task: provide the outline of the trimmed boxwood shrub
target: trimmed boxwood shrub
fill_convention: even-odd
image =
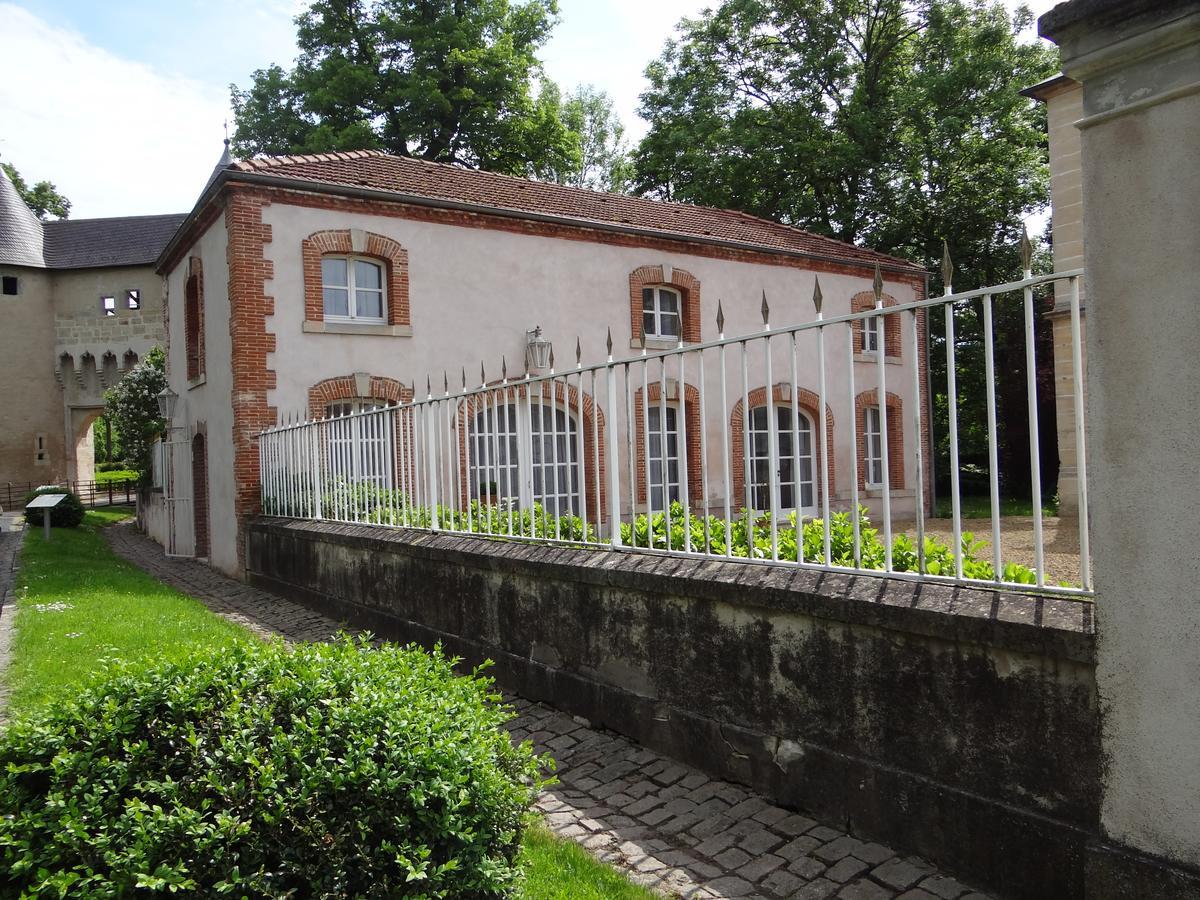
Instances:
[[[344,638],[333,644],[241,646],[184,662],[160,662],[139,668],[116,665],[69,703],[12,723],[0,737],[0,896],[117,898],[147,890],[189,897],[492,897],[506,894],[518,879],[517,857],[524,819],[539,786],[539,762],[527,743],[515,748],[501,726],[511,716],[479,673],[459,678],[442,652],[386,645],[378,649]]]
[[[27,494],[24,501],[26,505],[38,495],[64,493],[68,495],[51,510],[50,522],[52,527],[77,527],[83,520],[86,511],[78,495],[64,488],[48,486],[39,488]],[[26,511],[25,517],[28,525],[42,527],[44,509],[34,509]]]

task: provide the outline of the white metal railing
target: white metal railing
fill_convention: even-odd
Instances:
[[[874,308],[825,318],[819,281],[814,290],[814,321],[773,330],[765,295],[760,332],[728,338],[718,305],[718,339],[659,352],[643,349],[634,358],[614,359],[610,331],[605,362],[584,366],[578,340],[574,368],[558,373],[551,353],[549,375],[510,377],[502,361],[500,379],[490,382],[482,365],[478,385],[451,390],[445,373],[438,393],[427,378],[423,398],[394,406],[272,428],[259,435],[263,514],[485,535],[521,540],[782,565],[1078,595],[1090,595],[1079,300],[1080,269],[1041,276],[953,294],[946,262],[946,295],[887,307],[877,272]],[[1065,281],[1069,285],[1073,390],[1078,460],[1078,568],[1067,577],[1046,572],[1037,412],[1034,287]],[[992,310],[1000,302],[1023,302],[1032,497],[1033,560],[1029,567],[1007,564],[1001,515]],[[960,483],[955,325],[970,303],[983,317],[990,514],[990,554],[964,536]],[[927,456],[929,417],[926,317],[940,307],[945,317],[952,507],[947,541],[934,540],[928,529],[930,462]],[[863,332],[873,333],[874,352],[864,344]]]

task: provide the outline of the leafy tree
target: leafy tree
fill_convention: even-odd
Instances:
[[[152,350],[115,386],[105,393],[105,414],[120,435],[126,466],[143,474],[151,470],[151,447],[156,436],[163,431],[165,424],[159,414],[158,395],[166,386],[165,355],[160,347]]]
[[[43,180],[30,187],[12,163],[0,163],[21,198],[40,220],[44,221],[51,216],[57,219],[65,219],[69,217],[71,202],[64,196],[58,192],[53,182]]]
[[[562,102],[562,122],[573,136],[578,152],[575,164],[565,171],[554,173],[555,180],[578,187],[621,193],[628,191],[632,177],[632,165],[627,143],[624,137],[625,129],[614,109],[611,96],[591,85],[581,85]]]
[[[316,0],[296,18],[300,55],[290,72],[276,65],[255,72],[249,89],[231,88],[236,121],[234,148],[243,155],[379,148],[397,154],[520,175],[541,176],[564,167],[572,156],[570,135],[560,120],[557,99],[535,96],[534,82],[541,69],[535,53],[548,37],[557,15],[556,0]]]
[[[1056,71],[1054,51],[1016,39],[1033,17],[1024,7],[1012,14],[992,0],[726,0],[714,10],[680,24],[680,34],[646,70],[651,87],[642,95],[641,113],[651,126],[635,153],[635,187],[648,195],[741,209],[921,262],[931,271],[932,292],[942,291],[939,266],[944,238],[956,265],[955,286],[961,289],[1005,281],[1021,274],[1017,250],[1023,217],[1045,207],[1049,197],[1044,110],[1021,96],[1018,90]],[[1006,303],[996,308],[998,405],[1005,435],[1000,469],[1012,494],[1028,492],[1028,416],[1024,399],[1025,367],[1021,304]],[[956,340],[963,461],[987,464],[984,400],[981,312],[978,304],[965,312]],[[945,350],[941,315],[931,316],[931,377],[935,392],[935,427],[946,450]],[[1053,427],[1052,390],[1047,390],[1042,422],[1049,435]],[[1043,480],[1052,483],[1056,458],[1049,438]],[[1050,360],[1049,344],[1039,347],[1042,361]],[[945,476],[949,461],[943,457],[937,469]]]

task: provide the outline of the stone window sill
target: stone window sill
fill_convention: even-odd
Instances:
[[[655,351],[674,350],[679,348],[679,342],[675,340],[647,338],[646,343],[646,349],[649,351]],[[640,342],[638,338],[632,338],[629,345],[631,349],[640,350],[641,346]],[[685,341],[683,346],[687,347],[689,342]]]
[[[853,360],[857,363],[866,363],[877,364],[878,360],[878,353],[856,353]],[[900,365],[904,362],[901,356],[888,355],[884,357],[887,364]]]
[[[202,374],[193,379],[188,379],[186,385],[186,389],[190,391],[203,385],[206,383],[206,374]]]
[[[319,334],[331,334],[377,336],[411,337],[413,333],[412,325],[368,324],[316,321],[305,320],[302,329],[304,333]]]

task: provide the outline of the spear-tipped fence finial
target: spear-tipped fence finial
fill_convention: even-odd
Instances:
[[[613,342],[612,340],[611,325],[607,330],[606,342],[607,356],[611,360],[612,356]]]
[[[761,312],[764,326],[769,327],[769,321],[770,307],[769,307],[764,289],[762,293]]]
[[[1019,248],[1022,263],[1022,267],[1025,273],[1031,272],[1032,264],[1033,249],[1028,235],[1027,228],[1023,224]]]
[[[723,335],[724,333],[725,317],[723,311],[723,307],[721,299],[719,299],[716,320],[719,334]]]
[[[507,369],[506,356],[502,356],[502,380],[507,382]]]
[[[444,391],[447,396],[449,394],[448,379],[448,372],[444,369]]]
[[[941,272],[943,280],[944,291],[949,292],[952,282],[954,267],[949,253],[948,242],[943,240],[943,256],[941,264]]]
[[[465,392],[467,388],[467,384],[465,370],[465,366],[463,366],[461,375],[462,379],[462,390]]]
[[[577,334],[576,355],[576,359],[577,367],[581,367],[581,357],[582,359],[581,342],[580,338]]]
[[[432,396],[431,383],[431,379],[428,373],[427,376],[427,397],[431,398]]]
[[[481,359],[480,373],[481,385],[486,386],[487,382],[484,363]]]
[[[873,280],[873,290],[876,306],[882,305],[883,281],[880,265],[876,262]]]
[[[822,308],[823,297],[819,281],[819,277],[815,277],[814,283],[813,302],[817,316],[821,316]]]
[[[549,367],[551,372],[553,373],[555,365],[555,358],[553,346],[551,346],[549,357]]]
[[[639,329],[639,343],[640,349],[644,352],[647,347],[647,340],[644,320]]]

